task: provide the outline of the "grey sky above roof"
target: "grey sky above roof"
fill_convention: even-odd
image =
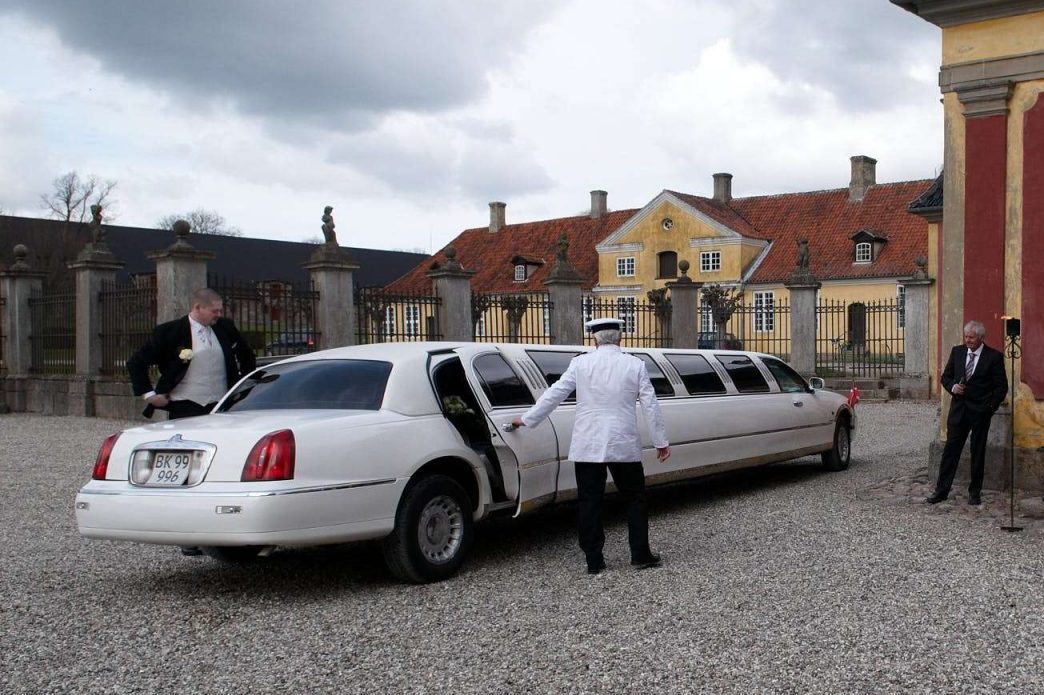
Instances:
[[[640,207],[664,187],[706,196],[715,170],[733,172],[735,196],[847,186],[849,155],[866,154],[879,159],[878,181],[926,178],[936,173],[941,159],[941,110],[938,103],[939,30],[883,0],[658,0],[647,4],[612,0],[395,0],[228,1],[223,2],[0,0],[0,64],[19,66],[0,73],[0,207],[9,214],[41,215],[38,198],[53,178],[71,169],[118,181],[118,223],[149,227],[164,215],[200,207],[215,209],[247,235],[298,240],[318,234],[317,209],[333,204],[343,243],[359,246],[437,249],[462,229],[483,225],[489,200],[506,200],[508,223],[582,213],[591,189],[609,190],[609,209]]]

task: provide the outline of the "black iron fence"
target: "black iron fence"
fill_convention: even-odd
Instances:
[[[99,293],[101,336],[101,373],[107,375],[124,375],[126,360],[147,342],[157,322],[157,292],[154,286],[138,286],[130,284],[104,283]]]
[[[317,306],[319,294],[310,283],[297,283],[286,281],[244,281],[211,275],[208,279],[208,286],[222,296],[225,316],[233,320],[238,330],[258,356],[280,356],[307,353],[318,349],[320,334],[316,329]]]
[[[440,297],[419,293],[387,293],[378,288],[359,288],[355,292],[356,324],[356,339],[359,344],[442,340],[442,335],[439,321]]]
[[[706,308],[701,309],[700,324],[697,347],[704,349],[737,349],[761,352],[777,356],[784,360],[789,360],[791,352],[791,308],[788,302],[777,300],[772,293],[758,293],[753,304],[742,304],[737,307],[725,325],[724,330],[718,330],[711,319],[710,311]]]
[[[4,338],[4,327],[6,324],[6,297],[0,296],[0,375],[6,374],[7,368],[4,352],[5,341]]]
[[[662,292],[650,297],[585,295],[582,300],[583,315],[581,320],[585,323],[593,318],[617,318],[623,321],[621,345],[625,347],[668,347],[672,346],[671,333],[671,304]],[[594,338],[585,332],[585,344],[594,345]]]
[[[37,374],[75,374],[76,342],[76,319],[75,312],[76,296],[75,292],[56,292],[45,288],[31,293],[28,301],[32,328],[30,339],[32,365],[30,371]]]
[[[477,342],[500,342],[550,344],[555,343],[551,328],[551,321],[553,306],[548,293],[508,294],[472,294],[472,315],[473,339]]]
[[[817,305],[816,374],[822,376],[838,376],[869,377],[892,376],[902,373],[905,359],[905,347],[904,334],[905,318],[903,302],[896,300],[888,300],[851,302],[826,300]]]

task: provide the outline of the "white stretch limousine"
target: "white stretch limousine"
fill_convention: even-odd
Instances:
[[[389,568],[402,579],[421,583],[449,577],[459,568],[471,544],[474,522],[496,512],[522,514],[547,504],[575,498],[574,464],[567,459],[575,408],[569,399],[538,427],[511,430],[511,420],[525,411],[585,347],[470,343],[393,343],[340,348],[294,357],[260,368],[233,387],[210,416],[147,424],[109,436],[100,449],[90,482],[79,491],[75,506],[80,533],[85,537],[201,547],[213,557],[234,561],[268,554],[276,546],[316,545],[381,538]],[[630,349],[645,365],[660,401],[673,453],[665,465],[657,462],[640,413],[645,469],[650,485],[820,453],[828,470],[847,468],[856,416],[843,396],[811,386],[782,360],[764,354],[722,350]]]

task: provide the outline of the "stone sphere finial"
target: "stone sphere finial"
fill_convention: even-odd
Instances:
[[[173,229],[179,241],[186,241],[185,237],[187,237],[191,232],[191,224],[187,221],[183,219],[177,219],[173,225]]]
[[[678,262],[678,267],[680,271],[683,276],[687,276],[688,271],[690,267],[690,263],[684,259]]]
[[[27,246],[23,244],[16,244],[13,249],[15,260],[10,269],[15,270],[28,270],[30,266],[25,262],[29,251]]]
[[[455,261],[456,257],[456,251],[453,245],[448,245],[444,250],[444,255],[446,256],[447,262],[451,262]]]

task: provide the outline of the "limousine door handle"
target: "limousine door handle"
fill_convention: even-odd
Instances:
[[[793,405],[796,407],[803,407],[804,404],[803,401],[795,400],[796,401],[792,401]]]

